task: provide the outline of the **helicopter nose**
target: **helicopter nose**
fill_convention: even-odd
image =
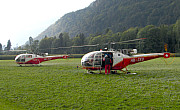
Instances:
[[[81,62],[81,66],[86,66],[86,60],[82,59]]]
[[[19,62],[20,58],[19,56],[16,56],[15,59],[16,62]]]
[[[81,61],[81,66],[85,65],[84,64],[84,61],[82,59]]]

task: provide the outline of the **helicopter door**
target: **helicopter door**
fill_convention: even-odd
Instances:
[[[94,67],[101,67],[102,63],[102,53],[97,53],[94,57]]]
[[[102,56],[103,56],[104,59],[107,54],[110,59],[111,59],[113,65],[113,59],[114,61],[113,57],[113,53],[111,52],[104,52]],[[105,61],[102,62],[102,67],[106,68],[105,67]],[[111,66],[113,66],[112,64]]]

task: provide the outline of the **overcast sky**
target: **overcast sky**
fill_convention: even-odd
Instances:
[[[1,0],[0,3],[0,43],[3,45],[7,45],[9,38],[12,44],[12,47],[14,47],[22,45],[28,40],[30,36],[34,38],[52,24],[65,14],[74,11],[78,11],[76,10],[82,9],[90,5],[89,4],[96,0]]]

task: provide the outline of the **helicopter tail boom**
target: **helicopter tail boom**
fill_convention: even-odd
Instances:
[[[60,58],[66,59],[70,56],[67,55],[63,55],[59,56],[50,56],[42,58],[41,57],[40,63],[46,61],[58,59],[62,59]]]
[[[123,61],[125,66],[130,65],[128,64],[133,64],[145,61],[157,58],[162,57],[164,57],[164,54],[162,53],[152,53],[154,54],[149,54],[135,55],[129,58],[124,58]]]

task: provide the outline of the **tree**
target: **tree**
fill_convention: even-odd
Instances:
[[[11,42],[12,41],[8,40],[6,50],[10,50],[12,45],[11,46]]]
[[[63,33],[63,37],[62,35],[63,39],[63,45],[64,47],[68,47],[70,45],[70,41],[69,34],[67,33]]]
[[[59,40],[62,36],[63,38],[63,33],[60,33],[59,36]]]
[[[52,47],[51,52],[54,54],[61,54],[63,51],[61,47],[63,47],[63,41],[62,32],[57,39],[55,36],[52,42],[52,46],[50,47]]]
[[[149,53],[163,52],[161,51],[164,49],[161,48],[160,35],[160,29],[158,27],[154,27],[150,29],[147,31],[147,41],[146,39],[144,45],[145,49],[144,47],[144,52]]]
[[[169,26],[167,25],[162,25],[159,27],[160,31],[160,37],[159,35],[160,39],[160,48],[163,50],[165,44],[167,43],[169,46],[169,40],[168,42],[169,38],[168,40],[168,33],[167,35],[169,28]]]
[[[170,25],[167,33],[168,41],[167,45],[168,43],[168,51],[170,52],[174,52],[172,53],[176,52],[175,45],[176,47],[176,36],[174,31],[173,30],[174,25],[171,25],[171,27]]]
[[[80,34],[73,38],[72,42],[73,46],[80,46],[84,45],[85,37],[83,33]],[[82,47],[80,48],[74,48],[72,49],[73,53],[79,53],[77,54],[84,53],[85,50],[83,49],[86,47]]]
[[[136,38],[138,32],[138,28],[132,28],[128,29],[128,30],[123,32],[122,35],[121,39],[119,40],[122,41],[132,40]],[[135,44],[123,44],[122,47],[125,48],[131,48],[132,49],[136,47]]]
[[[64,42],[63,44],[64,41],[63,38],[63,34],[61,32],[59,36],[58,45],[59,47],[63,47],[64,46]]]
[[[39,49],[38,51],[39,45],[39,40],[35,40],[35,42],[34,40],[31,46],[31,51],[34,53],[38,53]]]
[[[100,36],[93,37],[90,39],[89,44],[92,45],[97,44],[101,44],[96,48],[97,50],[102,49],[106,47],[107,46],[102,44],[104,44],[103,37],[103,35],[98,35]],[[92,51],[96,49],[94,47],[90,47],[89,50]]]
[[[146,38],[149,36],[147,34],[148,30],[155,27],[154,25],[148,25],[145,27],[140,29],[138,33],[137,34],[137,38]],[[145,42],[149,40],[150,39],[148,39],[144,41],[140,41],[138,45],[136,45],[136,47],[140,53],[147,52],[149,51],[145,48]]]
[[[69,47],[71,45],[70,36],[69,38],[69,33],[65,33],[67,32],[63,33],[63,37],[62,35],[63,41],[64,42],[61,41],[63,45],[61,46],[65,47]],[[65,49],[61,49],[62,52],[66,54],[67,53],[69,52],[69,49],[67,49],[63,48]],[[62,40],[62,39],[61,39],[61,40]]]
[[[175,48],[176,52],[180,52],[180,19],[178,20],[177,20],[176,24],[174,26],[174,30],[176,38],[177,43]]]
[[[105,34],[107,34],[110,30],[108,27],[105,31]]]
[[[42,39],[39,44],[39,48],[40,52],[51,53],[51,48],[53,39],[51,36],[50,38],[46,37],[47,38]]]
[[[30,35],[29,40],[29,45],[31,46],[33,43],[33,39]]]
[[[58,54],[59,53],[59,54],[62,54],[64,52],[64,49],[62,48],[61,47],[64,47],[64,39],[63,36],[65,34],[61,33],[59,34],[58,38],[53,40],[52,46],[53,48],[57,48],[57,49],[54,49],[52,50],[53,53]],[[60,47],[60,48],[59,48]]]
[[[33,42],[33,39],[30,35],[29,40],[30,51],[33,52],[32,46]]]
[[[2,44],[0,42],[0,53],[2,50]]]

